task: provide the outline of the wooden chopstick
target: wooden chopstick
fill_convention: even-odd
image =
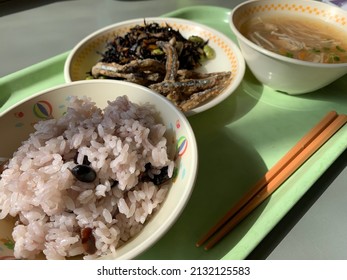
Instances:
[[[277,163],[242,197],[240,201],[227,212],[225,216],[202,237],[195,245],[200,246],[210,239],[211,239],[205,247],[206,250],[210,249],[262,202],[269,196],[292,174],[340,128],[347,122],[347,115],[339,115],[334,111],[330,112],[313,128]]]

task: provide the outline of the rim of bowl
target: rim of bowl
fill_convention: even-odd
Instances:
[[[131,249],[120,256],[116,255],[114,259],[132,259],[148,249],[158,241],[174,224],[182,214],[191,196],[197,179],[198,169],[198,151],[196,138],[192,127],[188,119],[181,111],[176,108],[176,106],[163,96],[159,95],[150,89],[146,87],[133,83],[117,80],[80,80],[58,85],[38,92],[21,100],[10,107],[0,114],[0,118],[4,116],[12,110],[30,100],[39,97],[52,91],[70,87],[73,86],[78,86],[81,84],[121,84],[126,85],[144,90],[157,98],[161,99],[164,103],[171,107],[184,122],[187,128],[187,134],[190,140],[190,146],[193,152],[196,156],[190,160],[193,168],[189,172],[191,177],[190,182],[191,187],[185,191],[183,196],[176,205],[175,209],[169,215],[165,221],[160,227],[156,229],[156,236],[152,235],[146,240],[145,244],[140,244]],[[107,255],[100,258],[103,259],[103,257],[107,258]]]
[[[219,31],[206,25],[186,19],[179,18],[173,17],[149,17],[145,18],[137,18],[119,22],[104,27],[99,29],[88,35],[76,44],[70,52],[66,58],[63,71],[64,71],[64,79],[66,83],[72,82],[76,82],[71,80],[70,71],[71,63],[75,56],[77,50],[82,46],[92,39],[100,34],[111,30],[123,25],[135,24],[140,22],[147,21],[155,22],[156,21],[164,22],[166,21],[170,22],[175,23],[175,22],[188,25],[192,25],[202,29],[202,30],[206,30],[213,34],[215,34],[219,37],[229,45],[237,60],[237,65],[238,69],[237,74],[238,75],[232,76],[231,84],[227,88],[229,94],[226,92],[219,95],[210,100],[210,101],[190,110],[185,113],[186,116],[190,116],[195,114],[200,113],[212,108],[220,103],[230,96],[238,88],[242,81],[245,74],[246,68],[246,63],[243,56],[241,51],[236,43],[234,42],[228,37]],[[217,103],[213,102],[214,99]]]
[[[250,4],[255,3],[260,1],[258,0],[248,0],[236,6],[231,12],[229,16],[229,23],[233,33],[236,35],[237,39],[242,40],[246,44],[250,46],[257,51],[263,54],[277,59],[283,61],[290,63],[299,65],[306,66],[321,68],[342,68],[347,67],[347,62],[341,63],[324,63],[312,62],[291,58],[284,56],[268,50],[257,45],[247,38],[239,31],[234,22],[234,17],[239,11],[239,9]],[[311,1],[296,1],[298,2],[318,6],[322,6],[334,10],[339,13],[344,13],[342,9],[333,6],[323,2]],[[285,1],[277,1],[283,4],[285,4]],[[269,2],[278,2],[270,0]],[[347,31],[346,33],[346,39],[347,37]],[[347,12],[346,17],[347,19]]]

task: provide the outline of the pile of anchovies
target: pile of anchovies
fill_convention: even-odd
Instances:
[[[107,78],[124,80],[146,86],[171,100],[178,108],[184,112],[188,111],[196,107],[219,94],[229,84],[231,77],[231,71],[222,72],[202,73],[195,71],[200,66],[202,61],[208,59],[212,59],[215,55],[214,50],[209,46],[207,41],[198,36],[192,36],[187,39],[183,37],[179,31],[173,29],[170,25],[162,26],[155,22],[146,24],[145,20],[143,25],[137,25],[123,36],[117,36],[111,41],[107,43],[107,47],[105,53],[100,53],[102,59],[94,65],[88,75],[86,79]]]

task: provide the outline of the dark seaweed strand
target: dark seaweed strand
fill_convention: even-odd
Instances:
[[[174,36],[177,42],[182,42],[183,46],[182,51],[179,57],[180,69],[187,69],[192,70],[200,66],[199,62],[202,52],[202,48],[207,42],[202,43],[192,42],[183,37],[179,30],[175,30],[168,24],[165,26],[160,26],[157,22],[147,24],[144,20],[144,25],[136,25],[135,27],[131,28],[129,32],[123,36],[117,36],[111,41],[107,43],[106,50],[102,55],[101,62],[105,62],[109,63],[114,62],[121,64],[126,64],[133,60],[150,58],[155,59],[165,64],[166,58],[165,53],[161,54],[152,54],[153,49],[157,48],[156,44],[157,40],[170,41]]]

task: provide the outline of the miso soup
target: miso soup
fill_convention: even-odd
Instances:
[[[323,21],[310,19],[300,16],[294,17],[272,16],[262,16],[260,17],[252,18],[241,26],[240,30],[243,35],[256,44],[266,49],[285,56],[306,61],[321,63],[347,63],[347,33],[328,23]]]

